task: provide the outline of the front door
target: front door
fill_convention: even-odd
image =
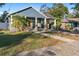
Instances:
[[[44,19],[40,18],[38,18],[38,31],[42,31],[44,27]]]

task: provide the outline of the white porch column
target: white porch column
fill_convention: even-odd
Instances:
[[[37,31],[38,25],[37,21],[37,17],[35,17],[35,29],[33,30]]]
[[[12,18],[12,14],[9,19],[9,29],[11,32],[12,28],[12,23],[13,19]]]
[[[44,31],[48,30],[47,29],[47,22],[45,17],[44,19]]]

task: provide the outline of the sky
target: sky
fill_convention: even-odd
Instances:
[[[40,9],[41,5],[46,4],[46,6],[51,7],[52,7],[52,3],[7,3],[2,7],[0,9],[0,14],[2,14],[4,10],[5,11],[9,11],[7,12],[12,13],[20,10],[28,7],[32,7],[38,10]],[[71,5],[67,3],[63,4],[68,7],[68,8],[71,13],[73,11],[72,8],[74,5]]]

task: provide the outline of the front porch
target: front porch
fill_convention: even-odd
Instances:
[[[27,17],[30,21],[29,25],[27,26],[29,27],[31,31],[47,31],[51,29],[52,29],[53,24],[51,23],[54,23],[50,21],[53,19],[41,18],[34,17],[36,18],[32,17]]]

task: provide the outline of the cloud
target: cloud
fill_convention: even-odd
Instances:
[[[0,11],[0,17],[2,13],[4,13]]]

